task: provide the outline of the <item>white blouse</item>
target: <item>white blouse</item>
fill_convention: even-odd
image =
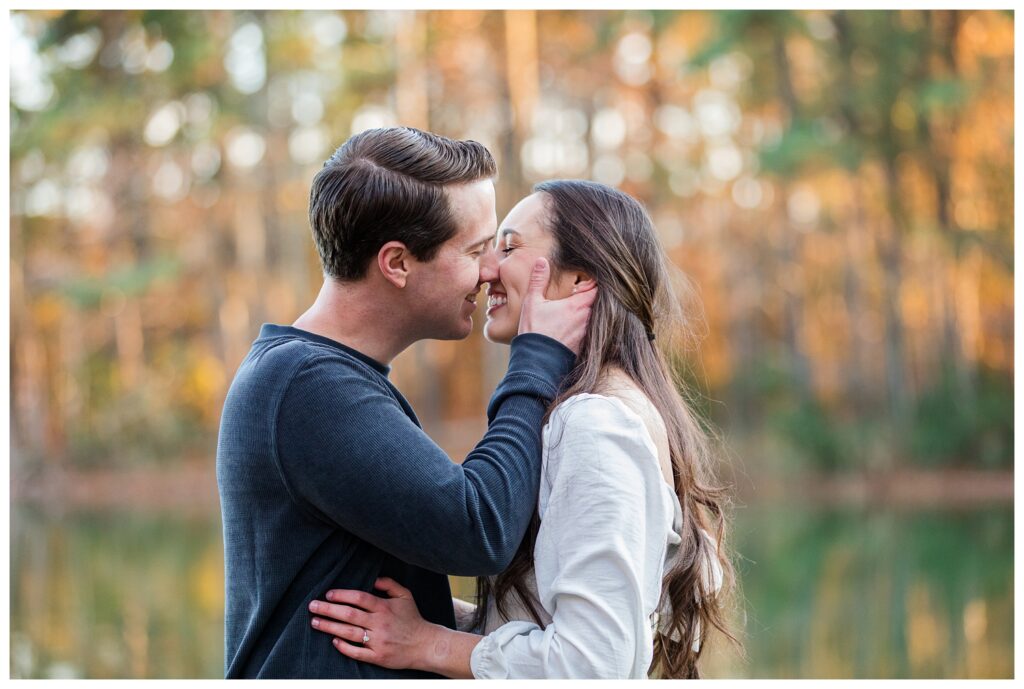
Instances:
[[[527,608],[513,595],[509,597],[509,621],[502,619],[491,600],[484,637],[471,654],[471,668],[475,678],[645,678],[653,656],[653,638],[663,577],[681,540],[682,512],[674,491],[664,480],[655,444],[642,418],[617,398],[593,394],[579,394],[568,399],[555,409],[543,431],[543,461],[538,510],[541,522],[534,550],[534,577],[526,580],[543,609],[538,611],[545,626],[537,626]],[[715,591],[721,584],[721,569],[715,561],[707,572]]]

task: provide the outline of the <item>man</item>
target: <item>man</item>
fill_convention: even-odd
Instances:
[[[352,137],[325,163],[311,186],[309,217],[326,280],[314,304],[291,326],[265,325],[237,373],[225,402],[218,445],[217,470],[224,529],[226,577],[226,677],[424,677],[425,673],[389,670],[349,660],[334,649],[328,637],[312,629],[307,605],[333,587],[372,591],[376,578],[388,576],[410,589],[424,618],[454,628],[454,612],[446,574],[485,575],[499,573],[511,560],[533,514],[539,485],[541,417],[574,361],[594,296],[593,290],[556,303],[543,300],[547,266],[540,260],[505,376],[488,405],[488,433],[459,466],[423,433],[411,407],[387,378],[391,359],[420,338],[461,339],[469,335],[480,285],[497,278],[497,262],[491,247],[496,227],[492,157],[483,146],[406,128],[375,129]]]

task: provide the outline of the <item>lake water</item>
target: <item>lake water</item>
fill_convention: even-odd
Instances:
[[[1013,512],[1011,506],[961,511],[829,510],[763,505],[737,511],[734,543],[740,554],[746,660],[720,647],[709,647],[705,676],[774,678],[1013,677]],[[51,516],[14,504],[11,535],[11,676],[15,678],[130,678],[222,677],[223,568],[219,519],[118,513]],[[456,591],[471,592],[469,580],[452,580]]]

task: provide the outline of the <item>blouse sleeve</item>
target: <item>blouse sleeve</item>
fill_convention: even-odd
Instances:
[[[564,404],[552,415],[545,475],[551,486],[546,510],[542,501],[541,524],[534,552],[538,595],[553,621],[545,628],[521,620],[507,623],[483,639],[472,653],[471,666],[476,678],[610,678],[645,677],[652,645],[650,615],[657,605],[663,555],[671,520],[671,507],[667,507],[656,452],[641,419],[613,400],[589,395],[574,404]]]

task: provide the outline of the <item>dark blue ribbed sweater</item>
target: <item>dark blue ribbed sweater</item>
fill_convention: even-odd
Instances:
[[[225,673],[228,678],[400,678],[432,676],[422,672],[389,670],[347,659],[333,648],[330,637],[311,628],[307,604],[333,587],[371,591],[377,577],[390,576],[411,590],[425,620],[455,628],[447,574],[488,575],[499,573],[510,561],[526,529],[537,500],[541,456],[540,421],[575,357],[553,339],[532,333],[514,339],[508,371],[488,405],[488,432],[461,465],[455,463],[423,432],[410,405],[387,378],[389,368],[333,340],[294,328],[267,324],[236,373],[224,405],[217,451],[217,475],[223,518],[226,578]]]

